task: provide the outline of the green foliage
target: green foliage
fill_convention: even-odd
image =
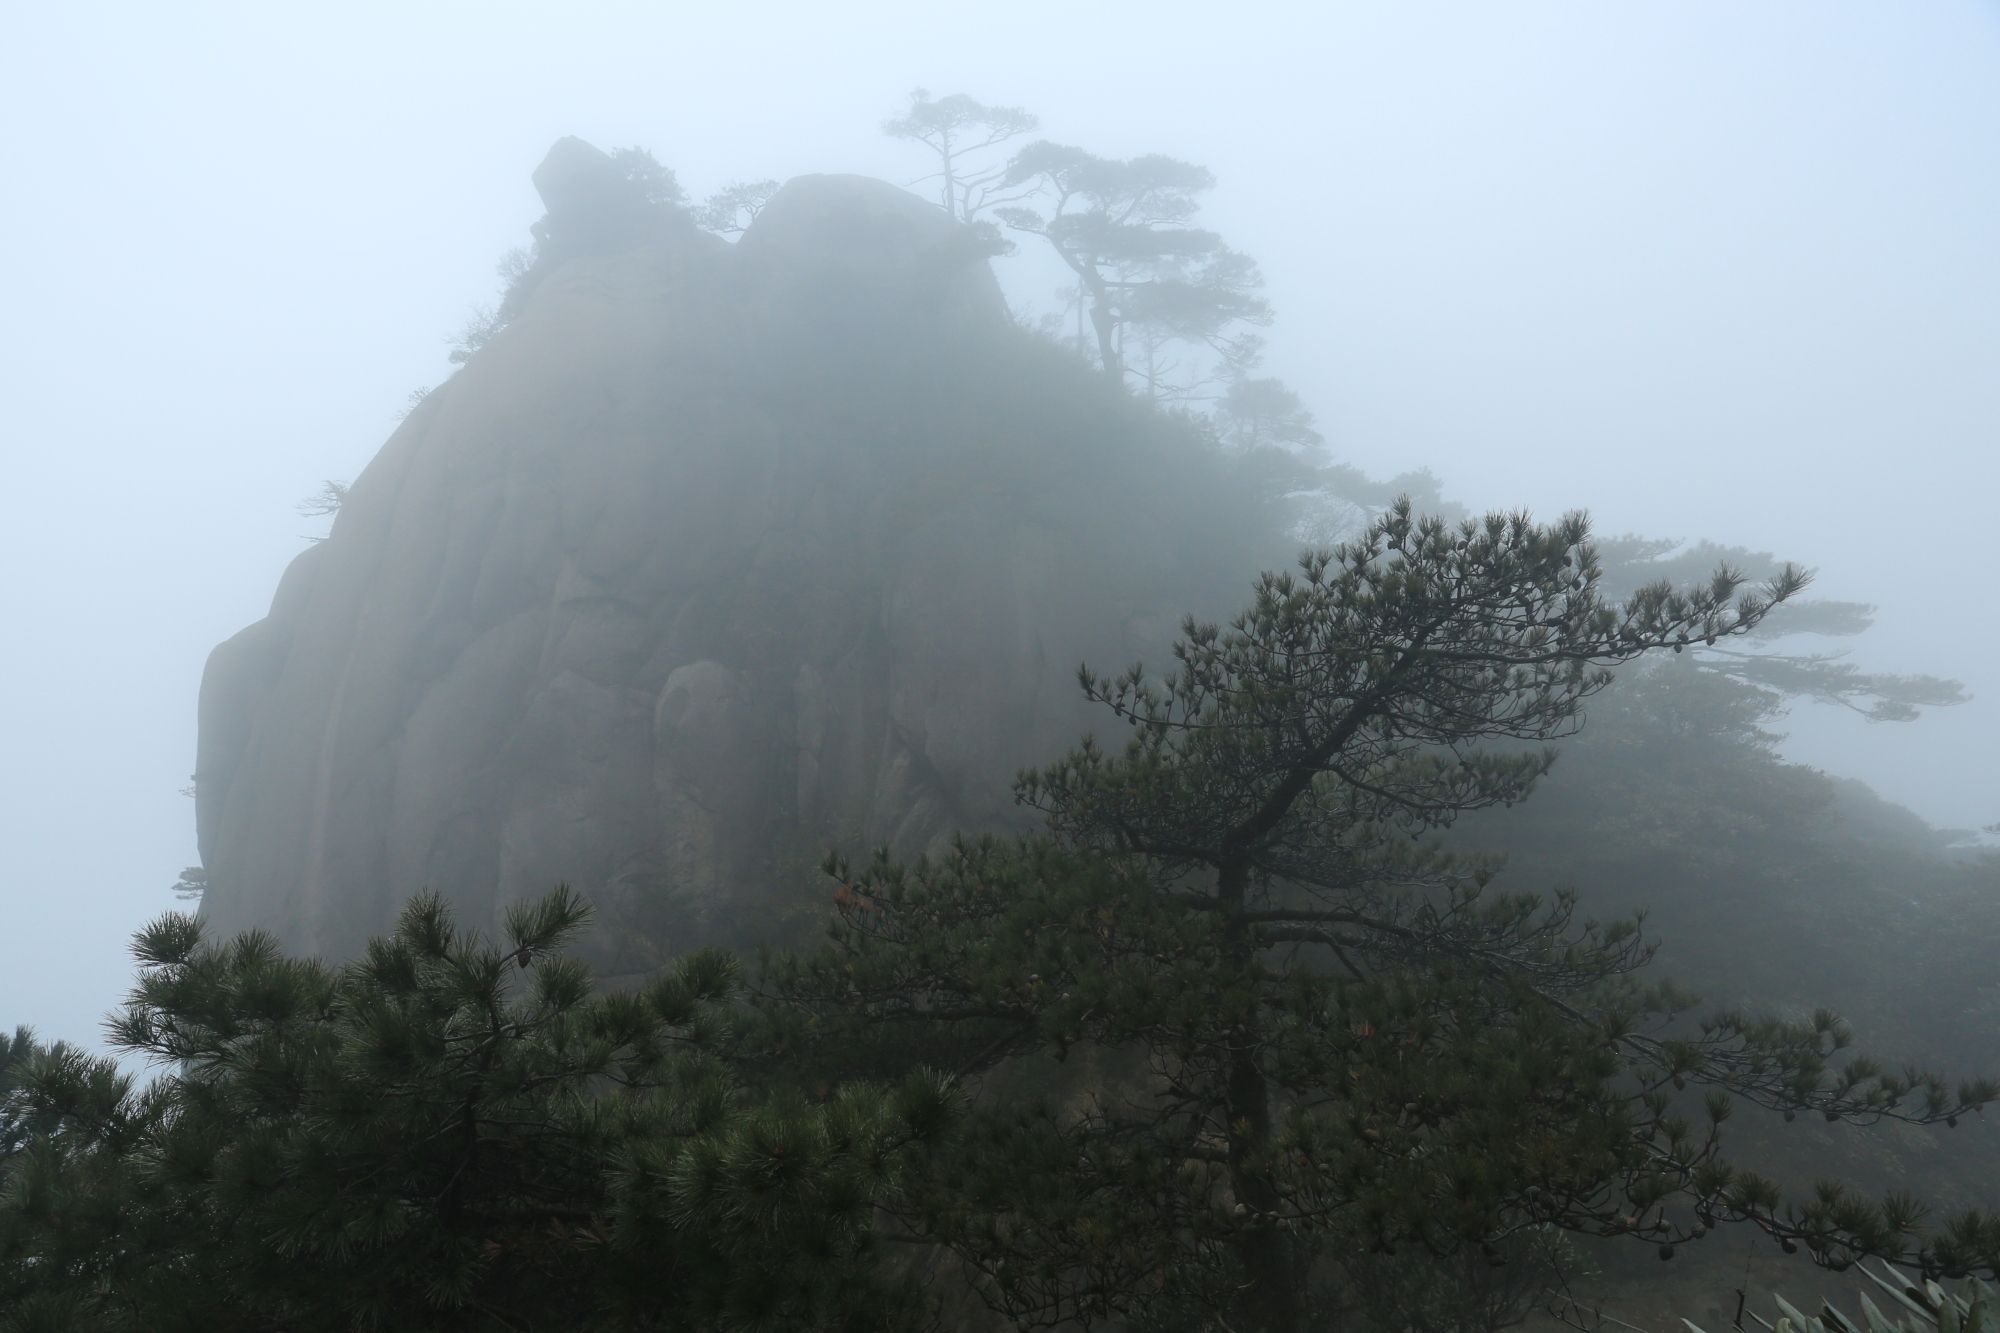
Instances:
[[[1332,1333],[1494,1333],[1520,1324],[1538,1308],[1547,1308],[1552,1294],[1580,1265],[1563,1234],[1547,1228],[1507,1238],[1485,1250],[1465,1249],[1441,1258],[1420,1250],[1370,1254],[1348,1253],[1325,1265],[1328,1275],[1308,1295],[1309,1322]]]
[[[43,1048],[36,1042],[32,1028],[20,1025],[10,1037],[0,1033],[0,1162],[4,1162],[19,1152],[37,1130],[36,1122],[16,1100],[14,1095],[29,1064],[42,1053]]]
[[[876,1276],[870,1211],[911,1145],[948,1127],[956,1110],[943,1086],[919,1072],[892,1090],[845,1086],[815,1104],[790,1093],[748,1094],[731,1070],[740,1044],[734,959],[710,951],[689,956],[643,991],[594,996],[583,968],[560,951],[586,917],[581,899],[563,889],[510,911],[501,943],[460,930],[436,897],[413,900],[394,932],[342,969],[284,955],[259,934],[211,944],[192,917],[165,915],[136,937],[141,978],[113,1028],[114,1044],[167,1066],[143,1088],[111,1062],[59,1046],[29,1054],[4,1105],[17,1132],[0,1200],[0,1327],[18,1329],[903,1328],[923,1324],[927,1310],[915,1289]]]
[[[1552,1227],[1673,1247],[1743,1217],[1834,1266],[1871,1253],[1963,1266],[1985,1241],[1984,1219],[1925,1237],[1907,1199],[1867,1203],[1831,1185],[1797,1205],[1720,1155],[1733,1098],[1834,1119],[1940,1121],[1996,1097],[1996,1089],[1840,1058],[1850,1036],[1830,1013],[1795,1023],[1725,1014],[1671,1027],[1689,1000],[1630,977],[1652,952],[1634,923],[1582,920],[1573,899],[1493,892],[1491,862],[1450,856],[1437,837],[1464,815],[1523,802],[1554,761],[1544,742],[1570,734],[1617,662],[1751,634],[1806,581],[1788,568],[1757,592],[1727,566],[1691,590],[1655,582],[1612,604],[1581,518],[1546,527],[1501,514],[1455,526],[1414,516],[1403,501],[1355,541],[1258,583],[1254,604],[1226,628],[1189,622],[1167,679],[1082,673],[1083,688],[1130,729],[1116,752],[1091,741],[1019,782],[1019,799],[1047,815],[1045,834],[962,842],[939,861],[828,866],[840,882],[831,947],[772,965],[766,1003],[788,1042],[837,1068],[844,1059],[881,1072],[913,1060],[969,1075],[1030,1054],[1085,1054],[1101,1076],[1045,1099],[1000,1096],[980,1108],[965,1134],[925,1155],[887,1205],[903,1224],[954,1249],[996,1308],[1027,1325],[1187,1309],[1223,1328],[1302,1328],[1315,1279],[1353,1251],[1461,1256]],[[1677,1098],[1704,1084],[1709,1094],[1692,1116]]]

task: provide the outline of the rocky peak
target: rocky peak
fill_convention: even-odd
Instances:
[[[1008,789],[1018,768],[1053,757],[1093,724],[1073,685],[1076,664],[1156,659],[1183,611],[1224,608],[1277,548],[1274,526],[1218,453],[1009,320],[979,238],[907,191],[865,177],[808,175],[786,184],[735,246],[626,191],[611,157],[565,139],[535,173],[549,213],[539,275],[508,324],[408,417],[353,486],[330,537],[293,562],[266,617],[214,650],[203,685],[197,791],[209,916],[218,928],[269,927],[291,946],[340,955],[389,924],[402,900],[425,887],[448,892],[472,924],[563,879],[598,902],[600,968],[637,972],[700,939],[744,943],[802,929],[821,902],[813,867],[828,847],[926,849],[955,833],[1019,822]]]

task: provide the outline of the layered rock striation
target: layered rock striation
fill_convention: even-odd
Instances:
[[[1195,432],[1117,392],[1069,354],[1013,325],[976,235],[899,188],[852,176],[791,180],[735,245],[699,230],[678,210],[632,198],[609,157],[569,139],[536,174],[546,205],[540,260],[512,299],[512,321],[412,412],[353,486],[328,538],[294,560],[264,618],[213,651],[202,688],[197,792],[208,918],[217,929],[268,928],[293,948],[345,955],[426,887],[449,894],[472,923],[565,880],[599,902],[599,966],[633,972],[701,939],[741,944],[782,935],[818,894],[809,869],[829,846],[922,851],[963,830],[1018,823],[1010,780],[1107,721],[1082,705],[1074,669],[1160,659],[1182,612],[1226,610],[1258,567],[1282,556],[1269,501]]]

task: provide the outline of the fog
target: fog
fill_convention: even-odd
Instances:
[[[877,1],[863,5],[16,6],[0,51],[8,300],[0,363],[0,434],[7,462],[5,720],[0,1020],[83,1041],[125,988],[129,930],[175,903],[168,886],[195,859],[191,802],[196,690],[208,648],[262,615],[281,569],[325,524],[295,510],[325,479],[355,476],[412,393],[449,375],[446,339],[498,286],[491,267],[540,212],[527,175],[557,136],[648,147],[697,197],[734,180],[840,170],[909,181],[924,160],[877,129],[914,85],[1028,107],[1049,137],[1117,157],[1155,150],[1208,165],[1220,179],[1203,218],[1262,265],[1276,317],[1267,366],[1304,394],[1338,458],[1380,476],[1427,466],[1469,507],[1591,508],[1601,530],[1746,544],[1816,568],[1819,594],[1879,604],[1878,624],[1852,648],[1864,666],[1962,678],[1975,701],[1910,725],[1875,725],[1802,703],[1786,721],[1792,757],[1867,782],[1935,822],[1964,828],[2000,820],[2000,688],[1990,616],[2000,352],[2000,15],[1978,3],[1285,5],[1095,4],[950,10]],[[1038,291],[998,261],[1017,302]]]

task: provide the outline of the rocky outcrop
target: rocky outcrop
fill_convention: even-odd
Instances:
[[[197,790],[209,920],[220,930],[267,927],[295,948],[340,955],[386,925],[411,892],[443,890],[475,924],[563,879],[600,903],[599,965],[633,971],[697,940],[773,937],[817,895],[809,868],[829,845],[923,850],[960,829],[1008,825],[1012,776],[1101,724],[1078,700],[1075,666],[1158,658],[1182,611],[1226,608],[1273,550],[1271,521],[1235,469],[1186,430],[1115,393],[1070,357],[1011,324],[978,237],[903,190],[855,176],[790,181],[735,246],[696,229],[679,211],[621,196],[610,159],[567,140],[536,176],[550,210],[543,259],[511,322],[415,409],[353,486],[329,537],[293,562],[265,618],[214,650],[203,684]]]

